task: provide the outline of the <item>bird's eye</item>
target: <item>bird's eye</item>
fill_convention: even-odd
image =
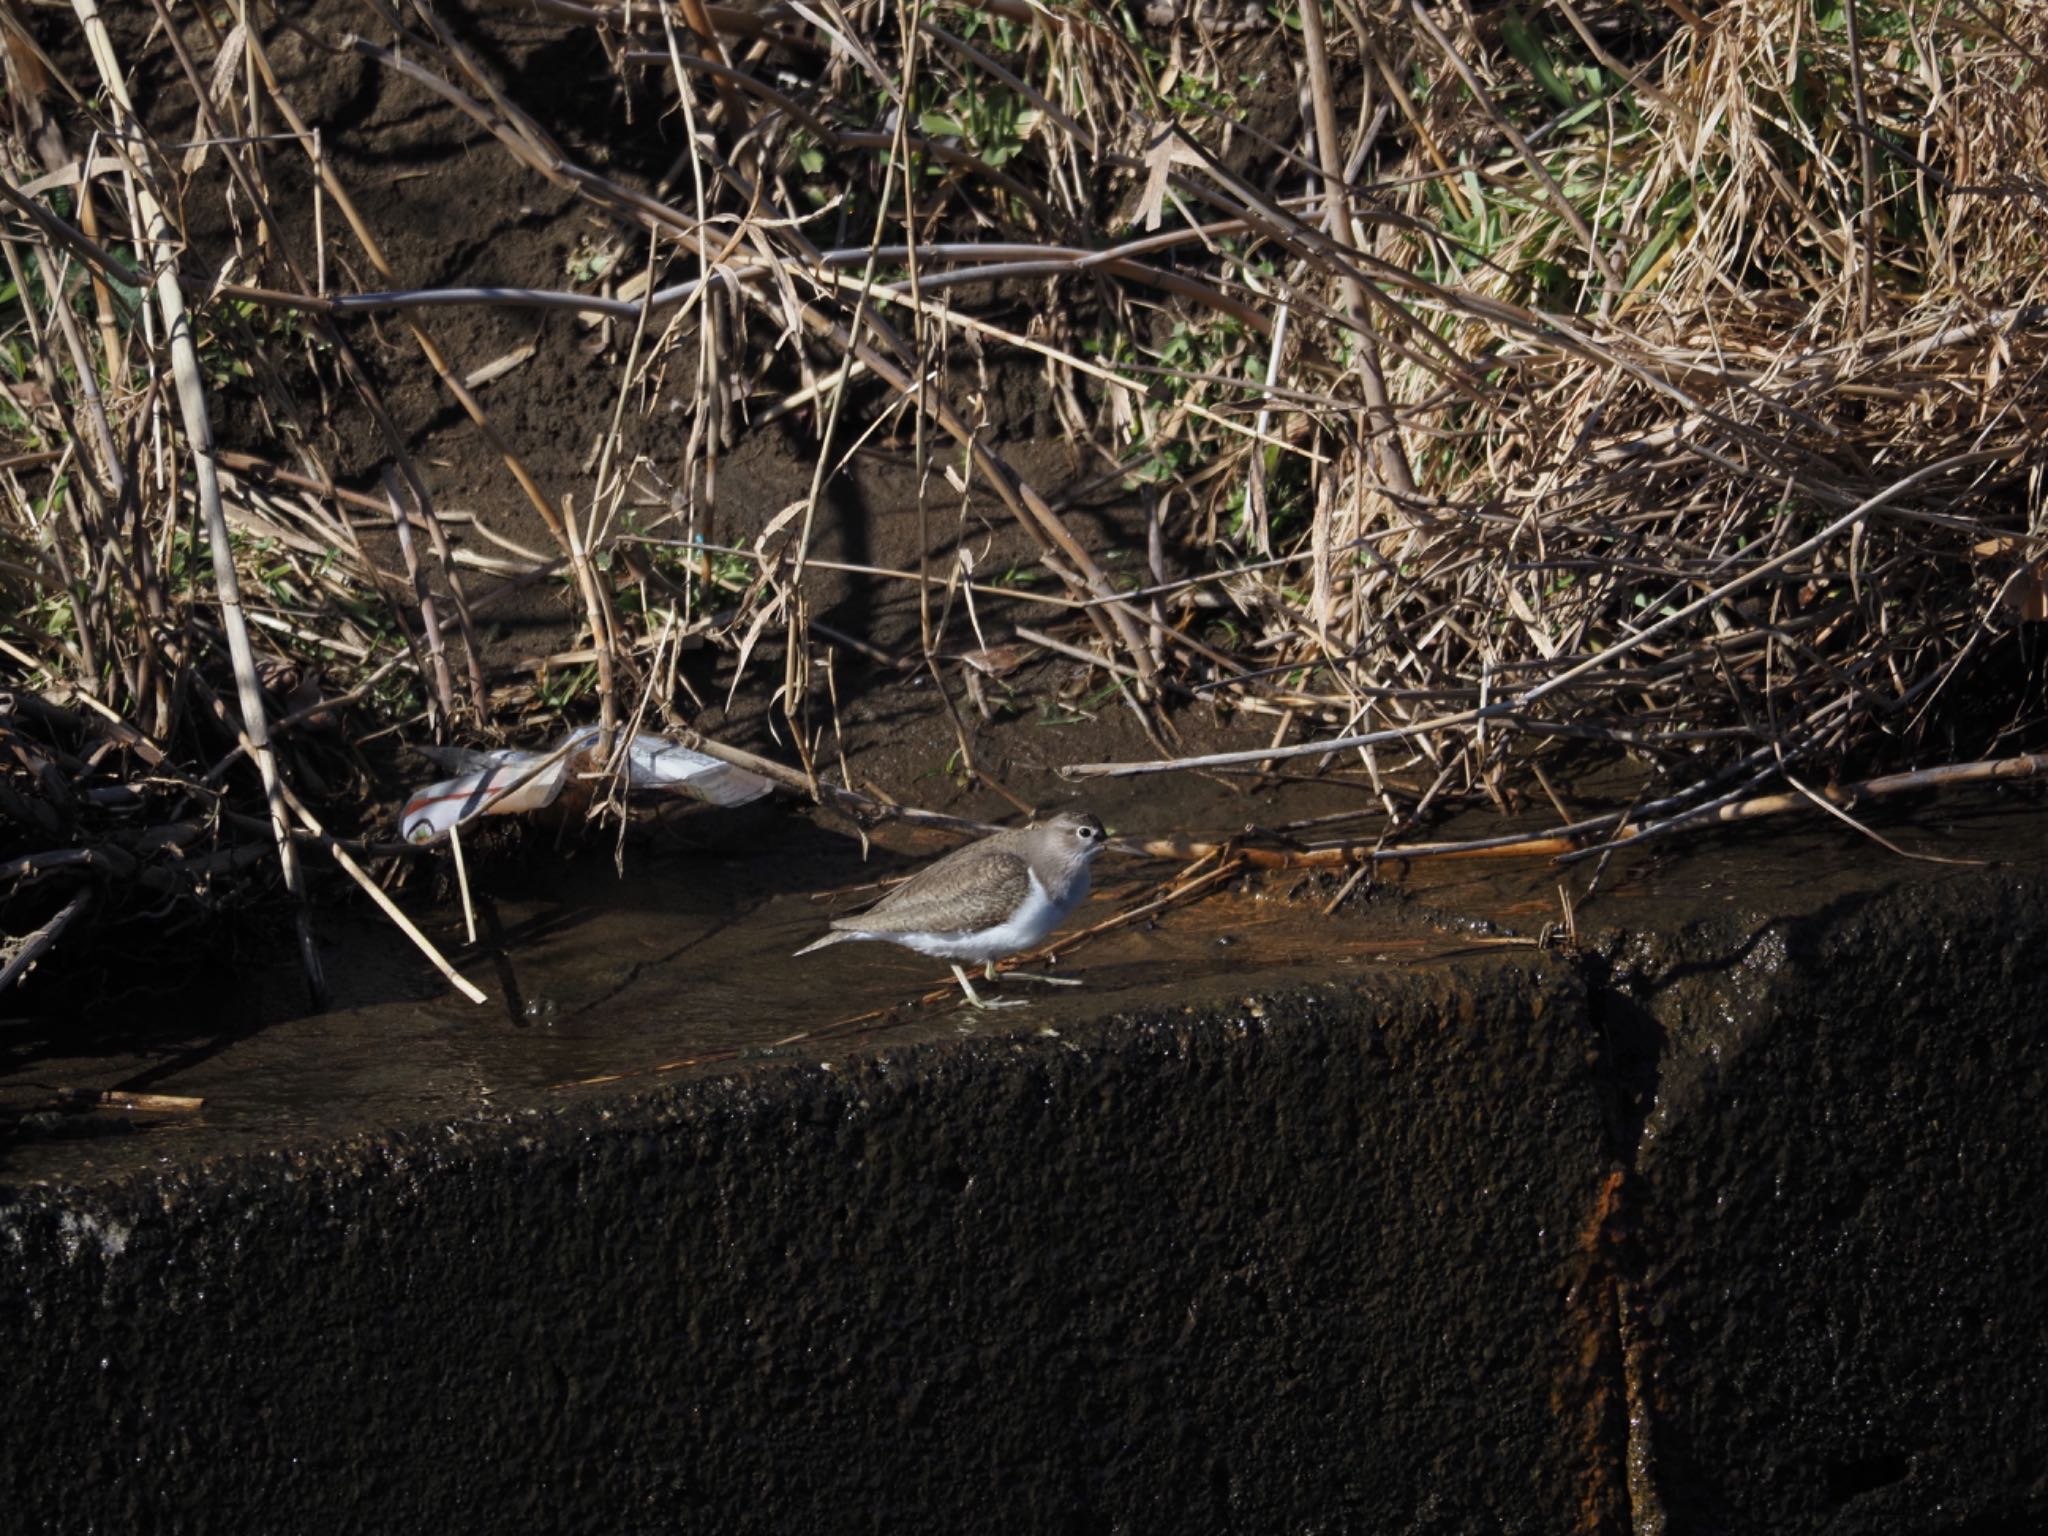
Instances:
[[[1084,842],[1094,840],[1098,835],[1095,828],[1085,824],[1077,827],[1077,835]]]

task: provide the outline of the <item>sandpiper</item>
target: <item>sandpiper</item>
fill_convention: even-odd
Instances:
[[[1104,850],[1106,834],[1101,822],[1089,812],[1064,812],[1041,824],[1005,831],[955,850],[900,885],[864,914],[833,920],[831,932],[795,953],[799,955],[851,940],[884,940],[948,961],[971,1006],[994,1007],[977,994],[961,961],[984,965],[987,980],[996,980],[995,960],[1032,948],[1058,927],[1089,892],[1091,862]],[[1011,973],[1020,979],[1078,986],[1078,980]]]

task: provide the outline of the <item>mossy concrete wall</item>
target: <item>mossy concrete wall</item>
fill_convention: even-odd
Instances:
[[[5,1529],[23,1531],[987,1531],[2029,1531],[2048,1527],[2048,1292],[2041,1275],[2044,894],[2038,882],[1995,872],[1930,884],[1898,879],[1792,918],[1723,916],[1557,958],[1526,950],[1162,1014],[742,1071],[530,1113],[189,1164],[87,1186],[0,1192],[0,1349],[9,1382],[0,1468]]]

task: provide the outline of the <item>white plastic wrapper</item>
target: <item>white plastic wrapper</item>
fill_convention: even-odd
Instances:
[[[455,764],[470,770],[456,778],[424,786],[408,800],[401,817],[401,832],[407,842],[423,846],[443,839],[452,828],[480,815],[537,811],[553,803],[573,774],[589,771],[589,759],[600,733],[596,726],[575,731],[549,752],[503,749],[455,753]],[[652,735],[638,735],[630,742],[625,769],[633,792],[680,795],[723,807],[743,805],[770,793],[773,783],[757,774]]]

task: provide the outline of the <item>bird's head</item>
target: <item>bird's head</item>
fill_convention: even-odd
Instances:
[[[1101,854],[1106,846],[1107,834],[1102,822],[1092,813],[1084,811],[1066,811],[1041,824],[1041,830],[1052,835],[1057,851],[1065,858],[1075,863],[1090,862]]]

